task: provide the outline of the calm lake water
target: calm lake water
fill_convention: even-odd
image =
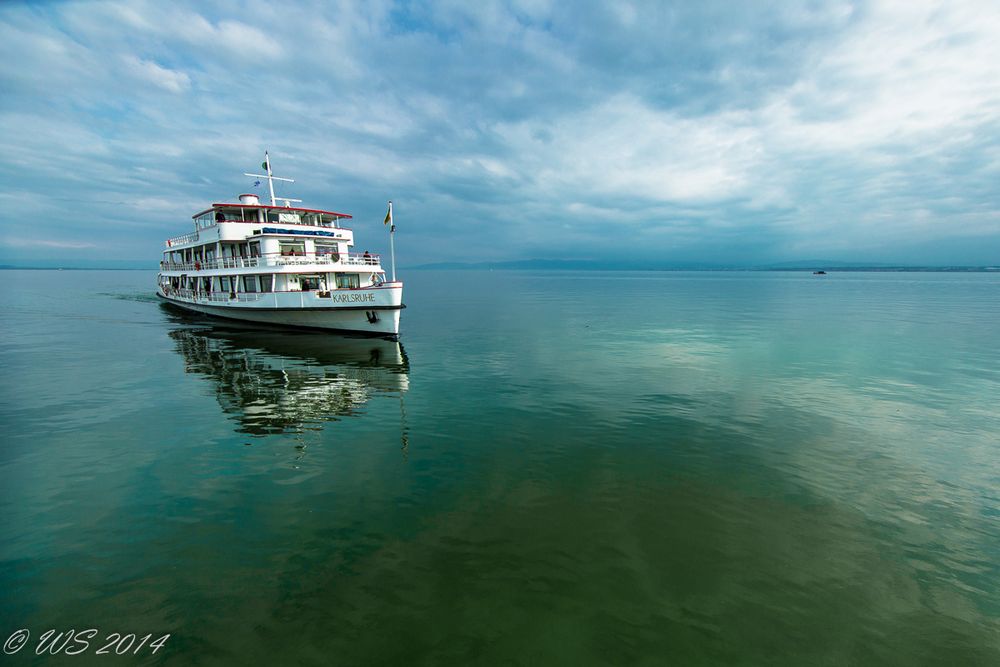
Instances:
[[[21,627],[33,633],[25,649],[7,664],[43,664],[32,650],[48,628],[172,636],[158,653],[112,659],[119,664],[788,664],[1000,664],[1000,280],[998,274],[407,272],[401,345],[318,334],[261,332],[178,315],[152,298],[152,272],[3,271],[0,343],[0,642]]]

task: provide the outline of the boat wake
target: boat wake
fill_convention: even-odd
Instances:
[[[144,292],[138,292],[125,294],[121,293],[99,293],[99,296],[104,296],[119,300],[144,303],[160,303],[158,298],[154,293]]]

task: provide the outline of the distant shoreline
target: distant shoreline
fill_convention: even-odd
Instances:
[[[708,271],[717,272],[734,271],[775,272],[812,272],[817,271],[834,272],[1000,272],[1000,266],[934,265],[906,265],[875,263],[857,263],[829,260],[803,260],[756,265],[658,264],[651,262],[633,262],[625,269],[622,264],[603,261],[530,259],[530,260],[468,263],[454,262],[432,263],[403,267],[407,270],[529,270],[552,271],[565,270],[588,271]]]
[[[158,267],[66,267],[25,266],[1,265],[0,270],[20,270],[43,271],[156,271]]]
[[[612,272],[805,272],[823,271],[829,273],[883,272],[890,273],[999,273],[1000,266],[849,266],[833,266],[821,264],[805,266],[743,266],[721,267],[661,267],[643,266],[628,268],[613,267],[572,262],[562,263],[549,263],[545,266],[517,262],[511,263],[501,262],[497,263],[465,264],[429,264],[399,268],[404,271],[427,271],[432,270],[451,271],[551,271]],[[156,271],[158,267],[84,267],[64,266],[60,267],[0,265],[0,270],[43,271]]]

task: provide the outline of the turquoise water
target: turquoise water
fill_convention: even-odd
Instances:
[[[407,279],[401,345],[318,334],[264,333],[177,315],[151,299],[152,273],[3,271],[0,402],[0,641],[24,627],[32,639],[8,664],[45,663],[30,651],[47,628],[171,636],[160,652],[116,659],[120,664],[1000,664],[1000,274],[412,272]]]

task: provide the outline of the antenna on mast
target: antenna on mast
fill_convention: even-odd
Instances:
[[[259,178],[266,178],[268,182],[271,201],[271,206],[277,206],[276,200],[274,192],[273,181],[275,180],[294,183],[294,179],[291,179],[273,176],[270,164],[268,152],[265,150],[265,159],[261,166],[266,170],[266,175],[258,174],[244,173],[244,175]],[[295,201],[302,201],[283,198],[286,202]]]

